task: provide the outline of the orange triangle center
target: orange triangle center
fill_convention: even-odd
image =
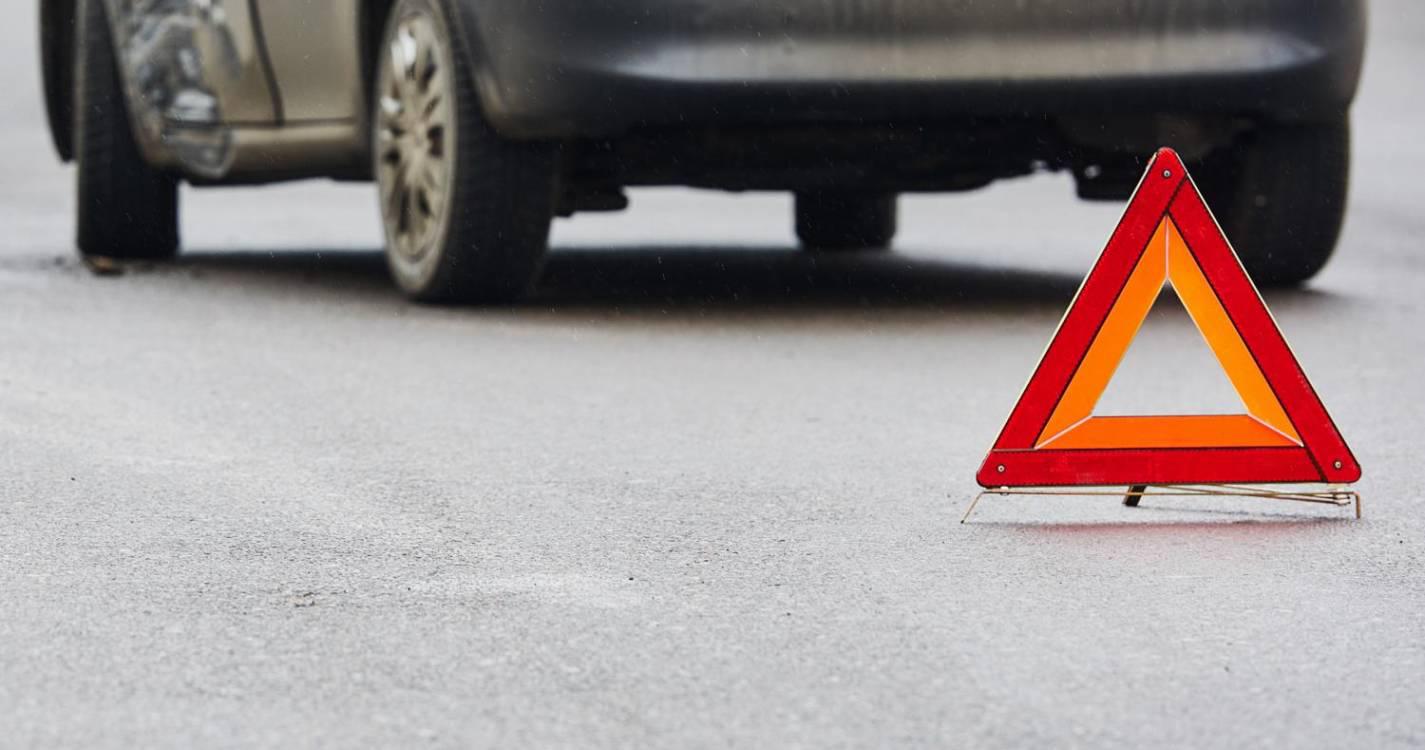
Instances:
[[[1247,447],[1301,446],[1301,439],[1171,218],[1164,216],[1035,443],[1035,449]],[[1245,414],[1188,416],[1093,416],[1095,407],[1166,283],[1170,283],[1248,410]]]

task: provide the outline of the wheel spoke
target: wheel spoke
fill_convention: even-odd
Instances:
[[[399,93],[393,91],[391,94],[382,96],[379,101],[379,114],[381,123],[389,126],[397,123],[405,112],[403,104],[399,97]]]
[[[441,37],[433,21],[427,15],[417,14],[404,18],[389,41],[377,102],[374,146],[383,217],[393,253],[415,263],[431,253],[450,202],[450,157],[453,117],[451,84]]]
[[[399,177],[389,194],[388,205],[388,212],[397,234],[404,234],[407,229],[404,212],[404,205],[406,188]]]
[[[399,82],[406,77],[405,69],[407,65],[407,49],[402,32],[398,31],[396,37],[390,41],[388,56],[391,74],[392,88],[396,90],[400,88]]]
[[[445,97],[438,86],[433,86],[431,91],[425,96],[420,109],[421,115],[426,122],[440,124],[444,122],[448,112],[448,108]],[[444,76],[437,76],[438,80]]]
[[[421,172],[423,184],[432,189],[438,191],[444,191],[446,180],[446,170],[444,164],[436,160],[427,160]]]
[[[397,39],[400,54],[398,71],[402,80],[414,80],[419,48],[419,44],[416,38],[416,33],[409,23],[403,25],[398,32]]]
[[[432,216],[439,216],[444,206],[445,194],[445,179],[444,170],[438,166],[428,163],[422,173],[422,186],[427,195],[428,205],[432,208]]]
[[[423,29],[417,40],[417,52],[413,75],[414,80],[419,84],[418,90],[423,94],[429,92],[431,83],[439,69],[436,53],[436,46],[430,34]]]

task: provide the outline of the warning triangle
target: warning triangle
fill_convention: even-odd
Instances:
[[[1175,152],[1162,148],[1153,159],[1108,244],[1084,282],[976,478],[985,487],[1180,484],[1355,482],[1361,469],[1304,374],[1273,319]],[[1095,416],[1094,408],[1166,282],[1172,286],[1247,409],[1242,414],[1174,416]]]

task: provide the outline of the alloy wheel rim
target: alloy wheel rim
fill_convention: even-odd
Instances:
[[[399,259],[416,265],[431,256],[441,234],[450,197],[454,131],[450,70],[435,22],[428,14],[416,13],[401,19],[389,41],[379,80],[376,119],[376,160],[383,219],[390,247]]]

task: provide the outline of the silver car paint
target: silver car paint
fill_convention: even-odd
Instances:
[[[578,0],[536,3],[529,0],[450,0],[488,119],[503,134],[521,139],[613,135],[635,126],[700,122],[799,120],[809,112],[854,120],[873,110],[880,118],[1049,113],[1071,117],[1200,111],[1306,118],[1345,110],[1356,90],[1364,38],[1364,0],[1320,0],[1305,10],[1294,0],[1161,0],[1019,0],[1001,3],[964,0]],[[209,180],[259,180],[360,172],[369,159],[361,1],[345,0],[108,0],[142,145],[151,160]]]
[[[301,4],[284,0],[107,0],[131,114],[147,158],[205,181],[339,168],[359,159],[365,150],[364,101],[358,45],[358,9],[352,0],[315,0]]]

